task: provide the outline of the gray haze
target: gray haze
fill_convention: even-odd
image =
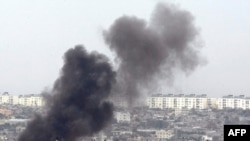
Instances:
[[[186,73],[194,71],[197,66],[201,64],[202,60],[199,56],[199,50],[201,46],[198,42],[199,33],[193,22],[193,16],[188,11],[182,10],[174,6],[160,3],[156,7],[149,22],[143,19],[138,18],[134,16],[123,16],[116,20],[111,26],[109,30],[104,32],[105,41],[116,55],[116,60],[119,64],[117,72],[117,80],[118,82],[113,93],[118,94],[122,96],[126,95],[129,101],[130,102],[141,94],[142,94],[141,90],[147,93],[156,87],[161,79],[165,79],[171,84],[174,79],[175,70],[180,70]]]
[[[52,91],[46,93],[46,104],[47,112],[43,115],[38,115],[30,122],[29,122],[27,127],[17,141],[54,141],[58,139],[66,141],[73,141],[82,136],[90,136],[99,131],[104,127],[105,127],[112,117],[113,113],[113,105],[105,100],[109,95],[113,84],[115,81],[115,73],[109,63],[107,58],[103,55],[99,54],[95,52],[89,53],[81,46],[77,46],[74,48],[70,49],[65,53],[64,58],[65,63],[61,71],[61,76],[56,81]]]

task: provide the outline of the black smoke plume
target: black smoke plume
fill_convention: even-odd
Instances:
[[[112,104],[104,100],[109,96],[112,86],[115,81],[115,73],[108,62],[108,59],[103,55],[96,53],[87,53],[85,49],[81,46],[77,46],[69,50],[65,53],[64,58],[65,63],[61,71],[61,75],[55,83],[53,89],[47,97],[46,100],[47,111],[45,115],[37,115],[28,125],[25,131],[19,137],[18,141],[53,141],[57,140],[70,141],[75,141],[78,137],[92,135],[102,129],[109,121],[112,118],[113,108]]]
[[[83,47],[79,46],[67,51],[64,56],[65,63],[61,71],[61,75],[56,81],[52,90],[46,96],[46,104],[47,110],[44,115],[38,115],[28,124],[26,129],[20,136],[18,141],[53,141],[57,140],[74,141],[83,136],[90,136],[104,128],[112,117],[113,113],[113,105],[105,100],[110,97],[111,92],[113,97],[117,95],[126,97],[130,103],[141,94],[143,89],[148,90],[158,84],[157,80],[162,79],[173,80],[175,70],[183,71],[187,73],[192,72],[195,68],[201,64],[201,58],[199,55],[200,46],[198,42],[199,33],[193,22],[193,18],[191,14],[172,5],[159,4],[153,13],[150,21],[146,22],[145,20],[129,16],[124,16],[116,20],[109,30],[104,32],[104,38],[110,49],[115,52],[119,65],[116,74],[112,69],[106,57],[97,53],[87,53]]]
[[[202,60],[199,55],[199,48],[201,47],[199,43],[199,33],[194,24],[192,15],[188,12],[173,5],[169,5],[160,3],[156,7],[149,22],[146,21],[133,16],[124,16],[118,19],[111,25],[110,29],[104,32],[104,38],[109,47],[116,55],[116,59],[119,64],[117,72],[117,84],[113,90],[113,94],[119,94],[126,97],[130,103],[141,94],[141,90],[148,90],[154,87],[158,84],[157,81],[164,79],[172,82],[173,80],[175,70],[182,71],[189,73],[193,71],[197,66],[201,64]]]

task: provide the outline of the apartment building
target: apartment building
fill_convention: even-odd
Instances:
[[[43,106],[44,102],[42,96],[40,95],[31,94],[29,95],[18,95],[20,96],[15,95],[11,95],[7,92],[6,92],[0,95],[0,104],[7,104],[18,105],[16,104],[27,106]]]
[[[156,138],[161,139],[170,139],[172,136],[173,138],[174,132],[173,130],[158,130],[155,132]]]
[[[9,95],[9,93],[8,92],[4,92],[0,97],[0,103],[5,104],[9,103],[10,102],[9,98],[10,100]]]
[[[164,109],[168,108],[177,109],[205,109],[209,107],[207,106],[212,106],[214,103],[210,98],[209,101],[205,94],[199,95],[192,94],[188,95],[180,94],[176,95],[170,94],[166,95],[158,94],[157,94],[147,98],[147,104],[149,108],[155,108]]]
[[[217,98],[207,98],[207,107],[209,108],[218,109]]]
[[[248,97],[246,98],[245,99],[246,104],[245,102],[245,108],[248,109],[250,109],[250,98]]]
[[[8,97],[9,101],[9,105],[10,104],[14,105],[19,104],[19,96],[15,95],[9,95],[9,99]]]
[[[246,97],[243,95],[236,96],[232,95],[224,96],[221,98],[208,98],[206,94],[197,95],[193,94],[186,95],[182,94],[176,94],[178,95],[170,94],[165,95],[161,94],[157,94],[147,98],[147,105],[149,108],[156,109],[154,108],[165,109],[167,108],[179,110],[184,109],[201,109],[199,110],[211,108],[220,109],[230,108],[233,109],[250,109],[250,98]]]
[[[229,96],[225,96],[221,98],[218,98],[218,109],[232,108],[233,109],[249,109],[249,100],[250,100],[249,98],[245,98],[244,95],[237,96],[231,95],[227,95]]]
[[[114,115],[115,118],[118,123],[123,122],[127,122],[128,124],[131,120],[131,116],[129,112],[115,112]]]

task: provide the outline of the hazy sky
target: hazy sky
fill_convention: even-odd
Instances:
[[[39,93],[47,87],[51,87],[54,81],[59,75],[60,69],[63,63],[62,57],[64,52],[78,44],[82,44],[89,50],[94,50],[106,54],[112,58],[112,54],[104,43],[102,36],[102,30],[106,29],[112,24],[114,20],[123,15],[134,15],[140,18],[148,19],[155,6],[159,1],[155,0],[128,0],[124,1],[110,0],[101,1],[95,0],[41,0],[0,0],[0,93],[7,91],[13,94],[22,94]],[[157,91],[161,91],[165,93],[182,93],[186,94],[193,93],[199,94],[204,93],[216,97],[229,94],[237,95],[242,94],[250,96],[250,39],[250,1],[246,0],[189,0],[166,0],[162,2],[167,2],[177,4],[180,8],[185,9],[191,12],[195,18],[195,23],[199,28],[201,32],[201,36],[204,46],[201,51],[203,55],[208,61],[207,65],[198,68],[191,74],[187,77],[180,75],[176,78],[175,84],[171,89],[166,85],[161,86]]]

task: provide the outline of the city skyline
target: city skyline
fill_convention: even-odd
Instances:
[[[123,15],[132,15],[149,20],[152,11],[158,1],[143,1],[119,2],[110,0],[103,2],[95,1],[91,2],[71,1],[50,1],[46,0],[41,2],[26,1],[21,3],[15,0],[11,1],[0,1],[0,18],[3,19],[0,25],[0,80],[0,93],[7,91],[14,94],[24,94],[35,93],[39,94],[47,88],[51,88],[60,71],[63,61],[62,57],[64,52],[78,44],[82,44],[86,46],[87,50],[95,50],[108,56],[113,61],[114,55],[103,42],[102,35],[102,31],[107,29],[115,19]],[[201,34],[201,38],[204,47],[201,49],[201,53],[207,61],[207,63],[199,67],[193,72],[187,76],[181,73],[177,75],[175,81],[172,86],[167,85],[163,80],[162,85],[152,91],[158,92],[175,93],[205,93],[214,97],[219,97],[230,94],[250,96],[250,90],[249,86],[250,80],[250,62],[248,58],[249,46],[250,42],[247,38],[250,34],[249,2],[243,0],[237,1],[216,1],[216,5],[213,1],[206,0],[199,2],[192,0],[187,2],[183,0],[169,0],[164,2],[178,5],[182,9],[189,11],[193,15],[195,24],[200,30]]]

